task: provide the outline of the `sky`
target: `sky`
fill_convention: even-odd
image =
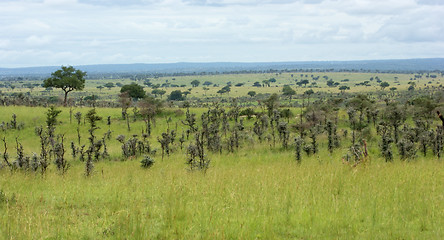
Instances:
[[[305,61],[362,60],[385,59],[428,58],[444,57],[444,0],[113,0],[0,0],[0,67],[15,67],[139,63],[206,62],[260,62]]]

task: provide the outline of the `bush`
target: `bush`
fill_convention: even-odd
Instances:
[[[152,166],[155,162],[154,159],[153,159],[149,156],[144,156],[144,157],[141,161],[141,167],[146,169],[152,167]]]

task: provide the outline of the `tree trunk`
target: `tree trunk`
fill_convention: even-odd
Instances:
[[[65,91],[64,100],[64,104],[65,108],[67,105],[67,97],[68,93],[69,92]]]

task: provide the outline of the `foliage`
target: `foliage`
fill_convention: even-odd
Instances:
[[[139,99],[144,98],[146,94],[142,86],[139,85],[135,83],[130,83],[132,84],[123,85],[121,88],[120,93],[128,92],[129,96],[134,99]]]
[[[289,97],[291,99],[293,95],[297,94],[295,93],[297,92],[288,85],[284,85],[284,86],[282,90],[282,94],[285,96]]]
[[[78,70],[71,66],[62,66],[61,69],[56,71],[52,73],[50,78],[46,79],[43,83],[43,87],[47,88],[51,87],[60,88],[64,91],[65,95],[64,100],[65,107],[67,103],[67,96],[69,92],[76,90],[83,90],[85,84],[85,80],[86,72],[82,72],[81,70]]]
[[[181,90],[175,90],[173,91],[172,91],[168,97],[168,100],[175,101],[181,101],[185,100],[185,96],[184,98],[183,94]]]
[[[150,168],[154,165],[155,161],[151,157],[146,155],[141,161],[141,167],[145,169]]]
[[[195,87],[199,86],[200,82],[201,81],[195,80],[191,81],[192,88],[193,87]]]

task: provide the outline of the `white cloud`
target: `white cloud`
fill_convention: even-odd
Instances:
[[[44,65],[67,63],[71,64],[194,61],[280,61],[303,60],[354,59],[436,57],[443,52],[444,28],[441,17],[444,13],[444,5],[432,0],[260,0],[118,0],[114,1],[96,0],[20,0],[0,2],[0,32],[7,33],[1,36],[0,49],[11,58],[0,57],[0,67],[9,66]]]

